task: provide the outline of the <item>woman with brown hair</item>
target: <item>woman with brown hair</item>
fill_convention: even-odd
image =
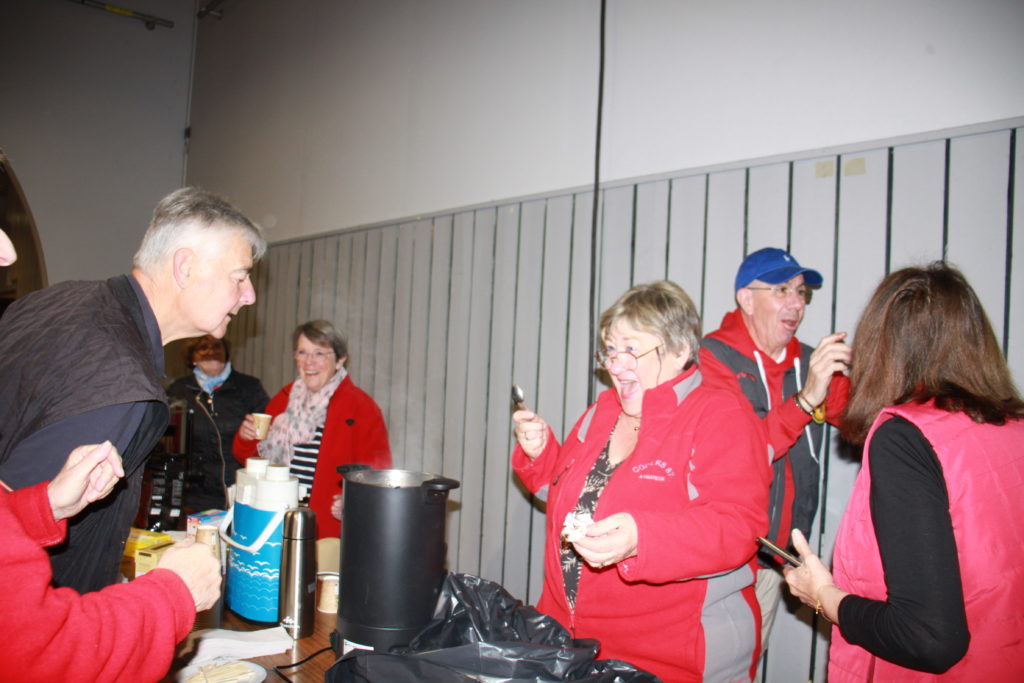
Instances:
[[[828,681],[931,680],[998,681],[1020,680],[1024,671],[1024,612],[1019,608],[1024,588],[1024,407],[981,303],[961,272],[939,261],[925,268],[907,268],[890,274],[877,288],[858,325],[849,401],[841,425],[844,438],[863,447],[863,463],[835,542],[833,577],[796,531],[793,543],[804,559],[802,567],[785,571],[792,593],[833,622]]]

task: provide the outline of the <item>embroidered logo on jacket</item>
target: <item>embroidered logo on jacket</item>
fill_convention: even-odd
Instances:
[[[632,466],[632,473],[637,474],[639,479],[648,479],[658,481],[664,481],[671,477],[675,477],[676,473],[672,466],[662,459],[657,459],[644,463],[639,463]]]

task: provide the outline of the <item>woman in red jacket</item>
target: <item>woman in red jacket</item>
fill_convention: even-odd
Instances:
[[[600,640],[600,658],[624,660],[671,683],[702,680],[749,681],[754,675],[759,647],[760,615],[754,592],[756,537],[766,532],[769,473],[768,449],[747,403],[741,394],[704,383],[697,365],[701,337],[700,320],[692,301],[678,285],[665,281],[633,287],[601,315],[599,364],[611,377],[612,388],[602,393],[560,445],[543,419],[527,409],[513,413],[518,444],[511,461],[521,481],[534,493],[548,486],[544,585],[537,609],[555,618],[576,637]]]
[[[309,507],[316,513],[319,538],[340,538],[340,508],[341,476],[336,469],[341,464],[364,464],[378,470],[392,467],[386,427],[380,409],[370,396],[355,386],[346,371],[347,342],[340,332],[327,320],[313,320],[298,326],[293,334],[294,356],[298,378],[279,392],[267,405],[266,412],[274,417],[267,439],[259,442],[253,416],[247,415],[234,439],[233,450],[240,464],[257,455],[277,464],[288,464],[292,473],[309,489]]]

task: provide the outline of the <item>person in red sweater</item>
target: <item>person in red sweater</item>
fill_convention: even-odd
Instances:
[[[752,413],[740,395],[705,382],[697,365],[701,322],[692,301],[678,285],[665,281],[633,287],[601,316],[599,364],[611,377],[612,388],[602,392],[560,445],[544,419],[526,409],[513,413],[517,443],[511,464],[524,485],[535,493],[548,486],[543,591],[536,608],[558,620],[574,637],[600,640],[599,657],[624,660],[670,683],[701,680],[751,681],[758,656],[759,613],[754,591],[756,537],[766,532],[769,473],[766,445]]]
[[[298,378],[279,392],[267,405],[266,412],[274,417],[268,437],[259,442],[253,416],[248,414],[234,437],[233,452],[242,465],[250,457],[261,456],[276,464],[288,464],[292,473],[309,491],[309,507],[316,513],[318,538],[340,538],[341,476],[337,471],[338,466],[348,464],[365,464],[374,469],[389,469],[392,463],[386,427],[380,409],[370,396],[357,387],[348,376],[345,367],[348,356],[346,339],[328,320],[313,320],[298,326],[293,334],[294,356]]]
[[[75,448],[52,480],[14,491],[0,484],[0,584],[8,588],[2,600],[6,626],[0,628],[0,682],[26,683],[120,681],[139,683],[161,679],[171,664],[176,644],[189,634],[197,612],[213,606],[220,594],[220,564],[206,547],[189,542],[176,545],[163,553],[158,568],[127,584],[118,584],[84,595],[70,588],[56,588],[51,584],[53,573],[45,547],[63,542],[67,534],[67,519],[75,516],[89,504],[106,497],[125,474],[118,451],[108,442]],[[0,267],[12,264],[18,256],[8,236],[0,229]]]
[[[190,633],[197,612],[210,608],[220,596],[220,563],[205,546],[187,541],[165,550],[156,569],[128,583],[116,584],[96,592],[81,594],[71,588],[53,588],[49,556],[44,548],[65,540],[67,521],[87,505],[108,495],[123,474],[119,456],[108,441],[103,444],[76,448],[54,480],[11,492],[0,490],[0,582],[7,587],[2,608],[8,617],[0,639],[0,681],[45,682],[60,680],[66,682],[122,681],[135,683],[158,680],[168,671],[177,644]]]
[[[769,539],[784,547],[789,543],[790,529],[798,528],[807,536],[818,506],[820,469],[819,462],[825,439],[823,422],[834,422],[844,406],[850,382],[843,372],[851,360],[851,349],[844,341],[844,331],[825,336],[814,349],[801,343],[795,336],[805,314],[812,287],[819,287],[824,280],[818,271],[802,267],[786,250],[765,247],[748,255],[738,269],[735,282],[737,308],[724,316],[720,328],[705,336],[700,355],[701,368],[708,381],[741,392],[759,419],[772,454],[773,477],[769,501]],[[781,595],[782,577],[777,559],[763,552],[759,554],[757,593],[762,615],[762,649],[766,646]]]

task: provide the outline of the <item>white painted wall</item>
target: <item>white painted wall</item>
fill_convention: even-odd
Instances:
[[[274,241],[496,200],[584,185],[592,182],[600,3],[596,0],[377,0],[309,0],[284,4],[267,0],[228,3],[223,21],[204,21],[199,28],[189,180],[224,190],[262,221]],[[702,2],[695,0],[608,1],[603,180],[629,178],[1006,119],[1024,112],[1024,3],[1013,1],[866,0],[856,4],[811,0]]]
[[[4,0],[0,2],[0,43],[5,63],[0,72],[0,146],[8,156],[35,217],[50,283],[71,279],[98,279],[126,271],[158,199],[184,182],[184,131],[187,125],[195,0],[124,0],[115,4],[174,21],[174,27],[149,30],[137,20],[61,0]]]

